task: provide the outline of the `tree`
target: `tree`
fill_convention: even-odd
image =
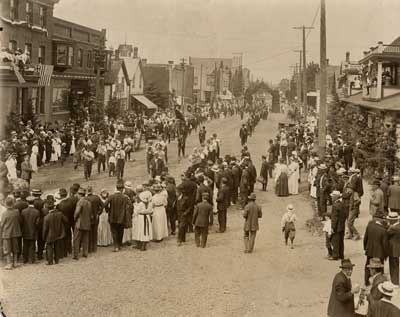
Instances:
[[[144,90],[144,95],[155,104],[160,107],[160,108],[165,109],[168,107],[170,94],[168,93],[162,92],[159,88],[154,82],[150,82]]]
[[[121,113],[122,108],[121,101],[115,97],[113,97],[108,103],[105,109],[105,114],[111,119],[116,119]]]
[[[233,94],[236,98],[239,97],[243,96],[244,84],[243,78],[243,74],[242,67],[241,68],[240,66],[238,70],[235,70],[235,72],[232,78],[232,92]]]
[[[315,76],[320,72],[320,68],[318,64],[316,64],[313,62],[312,62],[308,64],[306,69],[307,85],[307,90],[310,91],[315,91],[316,89],[316,85]]]

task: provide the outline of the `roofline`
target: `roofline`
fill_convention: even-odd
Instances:
[[[82,28],[95,33],[100,33],[102,36],[103,34],[102,30],[95,29],[87,26],[70,21],[59,18],[54,16],[53,19],[53,23],[57,23],[58,20],[59,22],[69,24],[78,28]]]

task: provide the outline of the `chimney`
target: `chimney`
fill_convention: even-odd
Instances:
[[[346,62],[349,63],[350,61],[350,52],[346,52]]]
[[[174,63],[174,61],[168,61],[168,62],[169,65],[173,65]]]
[[[119,51],[117,48],[115,51],[115,60],[119,60]]]
[[[138,47],[134,47],[133,54],[133,58],[138,58]]]
[[[144,67],[147,63],[147,59],[142,59],[141,62]]]

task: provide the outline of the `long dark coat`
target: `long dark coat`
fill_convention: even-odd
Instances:
[[[243,216],[245,219],[244,227],[244,231],[255,231],[259,230],[259,223],[258,219],[262,217],[262,212],[261,207],[257,205],[254,201],[250,201],[245,207],[243,212]]]
[[[332,288],[328,306],[328,316],[333,317],[354,317],[355,310],[354,303],[354,296],[351,292],[352,287],[351,280],[347,278],[343,272],[338,272],[335,277],[332,284]]]
[[[372,220],[368,223],[364,237],[364,245],[365,255],[369,257],[373,257],[382,259],[386,257],[388,248],[388,237],[386,231],[386,229],[383,224],[379,221],[375,220]]]

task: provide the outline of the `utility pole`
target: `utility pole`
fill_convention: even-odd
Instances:
[[[319,151],[320,157],[323,157],[325,151],[326,135],[326,128],[327,106],[326,100],[327,98],[327,63],[326,40],[326,13],[325,0],[321,0],[320,31],[320,84],[319,113],[318,136],[318,141]]]
[[[301,86],[302,88],[302,50],[294,50],[294,52],[299,53],[299,58],[298,71],[296,79],[297,83],[297,97],[298,95],[297,102],[297,106],[299,110],[301,109],[302,99]],[[303,110],[304,112],[304,109]]]
[[[182,94],[181,101],[182,113],[186,112],[185,111],[184,104],[184,96],[185,80],[185,58],[183,58],[181,59],[182,73]]]
[[[203,64],[201,64],[200,67],[200,88],[199,101],[202,101],[202,85],[203,69]]]
[[[313,29],[313,27],[307,27],[303,25],[304,26],[298,27],[293,27],[293,29],[298,29],[302,30],[303,40],[303,50],[302,55],[303,75],[303,93],[304,97],[303,100],[304,116],[307,116],[307,106],[308,108],[307,101],[307,78],[306,71],[307,67],[306,60],[306,37],[305,32],[306,30]]]

